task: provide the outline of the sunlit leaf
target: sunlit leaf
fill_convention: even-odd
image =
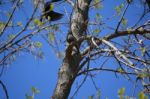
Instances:
[[[123,70],[122,68],[118,68],[118,70],[120,73],[124,71]]]
[[[43,47],[42,46],[42,43],[38,41],[38,42],[35,43],[35,45],[39,48]]]
[[[125,88],[122,88],[118,90],[118,95],[123,95],[125,92]]]
[[[96,96],[96,99],[100,99],[101,93],[98,89]]]
[[[104,8],[103,7],[103,6],[100,1],[101,0],[95,0],[94,3],[94,7],[98,9]]]
[[[16,36],[13,34],[9,34],[8,37],[10,39],[12,39]]]
[[[90,95],[88,99],[94,99],[94,98],[93,94],[91,97]]]
[[[49,11],[52,11],[54,9],[54,5],[52,3],[49,8]]]
[[[25,97],[26,95],[26,99],[34,99],[34,97],[32,96],[30,96],[26,94]]]
[[[7,16],[10,17],[11,16],[11,12],[7,12]]]
[[[39,19],[35,18],[34,21],[35,25],[42,26],[43,24]]]
[[[52,43],[55,39],[55,34],[53,33],[49,33],[48,36],[49,41],[52,41]]]
[[[128,20],[124,18],[123,18],[121,22],[122,22],[124,26],[127,25]]]
[[[126,96],[125,99],[133,99],[128,96]]]
[[[96,20],[100,21],[102,18],[102,16],[98,13],[96,13]]]
[[[127,31],[129,33],[131,33],[132,29],[130,28],[128,28]]]
[[[145,94],[142,92],[141,91],[138,95],[139,99],[145,99]]]
[[[119,14],[120,14],[122,9],[124,6],[124,4],[120,4],[120,5],[115,7],[115,9],[118,15]]]
[[[140,49],[142,53],[142,56],[146,53],[147,49],[145,47],[141,47]]]
[[[31,89],[33,94],[34,92],[36,94],[41,92],[37,89],[38,88],[33,87]]]
[[[19,26],[22,26],[22,22],[17,22],[18,27]]]
[[[100,2],[100,0],[95,0],[96,3]]]
[[[49,15],[47,19],[50,20],[51,20],[51,17]]]
[[[59,26],[57,25],[53,25],[51,28],[56,31],[60,30],[59,29]]]
[[[3,29],[5,24],[1,22],[0,23],[0,31]]]
[[[149,77],[150,75],[150,74],[149,74],[145,72],[146,73],[142,73],[138,74],[138,77],[141,78]]]
[[[98,36],[101,31],[100,29],[95,29],[93,32],[93,34],[94,36]]]

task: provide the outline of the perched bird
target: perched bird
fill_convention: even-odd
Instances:
[[[50,1],[45,3],[44,6],[43,15],[42,15],[40,20],[42,21],[42,20],[44,16],[47,20],[52,21],[56,21],[62,18],[63,16],[63,14],[53,11],[52,4],[53,2],[57,2],[62,0],[52,0]]]

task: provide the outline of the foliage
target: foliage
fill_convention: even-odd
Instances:
[[[29,94],[24,95],[26,96],[26,99],[35,99],[35,95],[40,93],[40,92],[37,88],[33,87],[31,87],[32,95],[27,95]]]
[[[100,75],[99,71],[103,71],[112,72],[118,77],[118,73],[123,79],[123,77],[129,81],[135,80],[135,87],[142,86],[141,91],[134,97],[138,97],[140,99],[148,99],[147,95],[150,91],[149,85],[150,83],[149,79],[150,75],[150,47],[149,43],[150,39],[150,24],[149,15],[150,15],[148,2],[144,0],[123,0],[118,0],[112,2],[108,0],[83,0],[81,3],[81,0],[64,0],[63,2],[60,0],[56,0],[54,4],[49,5],[49,11],[58,10],[64,12],[64,18],[52,22],[50,19],[53,17],[43,18],[43,0],[22,0],[0,0],[0,15],[3,17],[0,17],[0,65],[2,68],[1,75],[3,74],[3,70],[6,66],[11,65],[12,62],[17,61],[18,56],[23,55],[19,53],[29,53],[36,57],[36,58],[43,59],[44,55],[46,49],[50,47],[54,52],[58,58],[62,59],[62,64],[59,71],[58,81],[64,81],[57,84],[56,88],[60,84],[62,89],[65,85],[66,86],[65,90],[71,87],[74,82],[71,78],[75,79],[82,74],[86,76],[83,82],[85,82],[88,77],[92,79],[93,84],[97,93],[88,97],[90,99],[99,99],[103,95],[93,79],[96,75]],[[129,99],[135,98],[126,95],[125,91],[128,88],[124,87],[118,90],[118,95],[120,99]],[[34,99],[36,94],[40,93],[40,91],[34,87],[31,88],[32,94],[26,94],[26,99]],[[69,33],[71,33],[71,42],[67,42]],[[82,85],[82,83],[77,89],[74,94],[74,97]],[[64,84],[66,79],[67,85]],[[80,36],[77,40],[76,36]],[[69,92],[72,89],[68,89]],[[111,8],[109,10],[106,8]],[[46,41],[46,46],[44,41]],[[85,8],[82,6],[86,6]],[[68,68],[66,67],[71,66]]]

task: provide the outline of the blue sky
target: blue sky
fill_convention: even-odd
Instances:
[[[33,86],[40,90],[40,93],[35,96],[35,99],[49,99],[53,92],[56,84],[58,71],[62,61],[62,59],[58,58],[54,52],[54,51],[42,38],[38,37],[34,38],[36,42],[37,40],[42,42],[42,50],[44,53],[44,58],[42,59],[38,59],[34,56],[29,53],[27,53],[21,52],[17,57],[16,61],[15,61],[6,68],[3,74],[0,79],[4,82],[7,88],[10,98],[11,99],[25,99],[25,94],[32,92],[30,91],[31,87]],[[108,97],[108,99],[117,99],[117,90],[125,86],[126,90],[125,94],[132,96],[134,86],[133,86],[132,82],[130,82],[122,76],[120,75],[119,74],[117,79],[114,73],[104,72],[99,72],[98,75],[94,77],[94,79],[98,88],[100,88],[101,92],[101,99],[106,99],[104,98]],[[95,95],[96,91],[93,85],[90,77],[88,77],[86,81],[79,91],[75,99],[86,99],[91,95]],[[115,13],[114,6],[118,5],[125,0],[115,0],[117,1],[111,0],[107,1],[105,0],[104,4],[104,8],[98,11],[104,18],[106,17],[110,17],[111,15]],[[138,15],[141,10],[140,6],[138,6],[139,2],[137,5],[133,4],[131,8],[132,9],[127,12],[127,19],[129,20],[129,24],[133,24],[134,23],[131,23],[136,21],[139,15]],[[83,76],[77,78],[72,88],[70,96],[75,92],[77,82],[81,83]],[[27,9],[23,12],[25,12],[27,16],[30,15],[31,6],[27,0],[25,4]],[[25,22],[26,17],[24,17],[24,13],[23,13],[19,15],[16,14],[16,18],[17,17],[16,21],[20,21]],[[108,62],[106,67],[111,67],[111,68],[115,67],[114,60],[112,60]],[[118,21],[116,18],[115,20],[110,21],[107,25],[113,26],[116,27],[116,22]],[[1,88],[0,90],[0,99],[4,99],[4,95]],[[111,33],[114,31],[110,30],[105,30],[101,32],[104,33]],[[137,87],[136,90],[135,95],[137,95],[137,93],[140,89],[142,87]],[[63,26],[61,29],[65,29],[63,32],[67,31],[67,26]],[[64,50],[64,45],[61,45],[60,50]],[[90,14],[95,14],[94,10],[91,10]],[[61,20],[62,22],[66,20],[66,16]],[[59,12],[63,11],[63,9],[58,8]],[[69,7],[66,7],[66,8],[68,12],[70,11]],[[101,37],[105,34],[100,34]],[[62,33],[60,37],[65,35],[63,35]],[[94,66],[96,65],[94,64],[90,64]],[[5,7],[2,9],[6,9]],[[89,17],[92,18],[92,16]]]

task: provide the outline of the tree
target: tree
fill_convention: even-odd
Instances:
[[[55,2],[51,8],[50,6],[50,10],[56,9],[63,4],[65,11],[65,18],[61,19],[62,22],[57,21],[55,22],[45,19],[41,23],[40,18],[41,14],[44,3],[44,0],[33,0],[34,3],[32,3],[28,0],[27,1],[17,0],[2,0],[0,6],[5,8],[5,11],[0,13],[3,16],[8,16],[0,19],[1,24],[0,25],[1,29],[0,36],[1,40],[0,51],[2,57],[0,60],[0,66],[3,68],[9,64],[16,59],[16,56],[21,52],[30,52],[37,57],[42,58],[43,54],[41,48],[43,44],[39,41],[34,41],[33,38],[39,35],[46,40],[49,45],[53,48],[56,46],[58,46],[58,42],[61,43],[62,37],[60,36],[64,34],[55,34],[59,31],[63,32],[67,32],[64,38],[65,44],[63,43],[59,46],[65,49],[64,53],[59,52],[56,51],[58,56],[63,58],[60,68],[58,72],[58,78],[56,86],[54,91],[52,95],[52,99],[67,99],[70,93],[72,86],[77,78],[82,75],[85,75],[83,82],[78,87],[74,94],[71,98],[74,98],[74,96],[87,79],[89,77],[93,78],[94,74],[98,71],[103,71],[112,72],[116,74],[120,74],[126,78],[130,81],[133,77],[136,83],[139,82],[143,87],[142,91],[139,95],[140,99],[144,99],[145,95],[150,95],[150,67],[150,51],[149,53],[150,28],[149,11],[150,13],[148,0],[137,0],[129,0],[113,1],[114,5],[114,11],[105,10],[105,6],[109,8],[108,4],[112,1],[100,0],[64,0],[66,1],[57,0],[60,2]],[[29,5],[31,9],[32,7],[32,12],[27,12],[30,14],[19,14],[24,11],[23,7],[27,8],[26,1]],[[121,99],[124,97],[124,88],[119,90],[118,94]],[[113,68],[107,68],[104,66],[109,64],[109,60],[114,61]],[[141,14],[133,18],[132,10],[135,7],[139,8],[134,12]],[[6,94],[7,98],[9,97],[5,85],[1,83]],[[22,20],[17,20],[18,16],[22,16]],[[63,26],[67,26],[68,30],[64,30]],[[108,12],[106,13],[102,13],[103,10]],[[64,46],[67,43],[66,49]],[[7,1],[10,4],[6,4]],[[67,18],[68,22],[65,22]],[[98,64],[94,64],[95,61]],[[2,70],[1,74],[3,73],[3,69]],[[93,84],[95,82],[93,79]]]

